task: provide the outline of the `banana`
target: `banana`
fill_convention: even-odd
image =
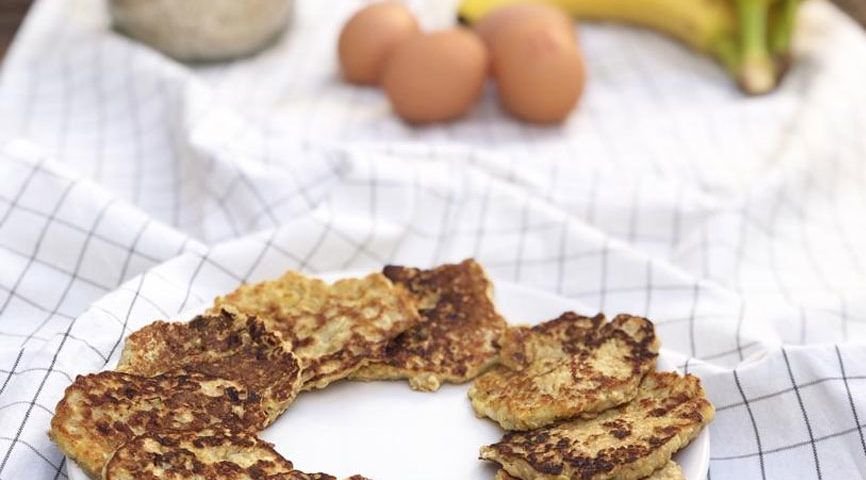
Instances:
[[[729,1],[725,0],[533,0],[538,3],[545,3],[559,7],[575,17],[584,20],[621,22],[634,24],[665,32],[700,51],[711,50],[719,38],[731,35],[736,29],[735,13]],[[474,23],[489,12],[505,5],[519,3],[526,0],[464,0],[459,9],[459,17],[467,23]]]
[[[770,52],[770,47],[787,49],[786,41],[790,36],[790,28],[773,30],[777,37],[769,40],[767,27],[771,4],[775,9],[778,2],[795,3],[794,7],[773,14],[785,18],[793,16],[790,10],[795,10],[797,0],[529,0],[556,6],[580,20],[621,22],[657,30],[681,41],[697,51],[714,57],[735,77],[743,90],[752,94],[764,93],[773,89],[777,82],[777,69]],[[527,0],[463,0],[458,12],[461,22],[473,24],[491,11],[506,5],[522,2]]]

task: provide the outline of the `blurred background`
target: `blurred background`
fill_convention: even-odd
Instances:
[[[4,54],[16,31],[32,2],[32,0],[4,0],[0,5],[0,55]],[[862,0],[834,0],[832,1],[864,26],[866,24],[866,1]]]
[[[16,31],[34,0],[4,0],[0,5],[0,55],[4,54]],[[862,25],[866,25],[866,0],[831,0],[839,7]]]

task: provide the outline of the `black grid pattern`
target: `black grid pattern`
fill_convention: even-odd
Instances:
[[[517,282],[576,299],[587,311],[643,313],[656,321],[665,347],[681,357],[678,366],[702,377],[719,411],[712,430],[711,478],[856,478],[866,467],[863,415],[866,395],[866,311],[866,222],[866,135],[866,71],[851,66],[866,63],[866,38],[825,4],[807,7],[800,62],[778,94],[749,101],[730,91],[717,68],[654,34],[607,27],[587,28],[583,39],[594,83],[578,115],[559,129],[542,129],[514,123],[500,114],[490,93],[471,117],[453,124],[413,130],[391,118],[378,91],[349,88],[335,80],[331,63],[334,29],[356,3],[301,2],[294,39],[250,60],[189,70],[105,30],[98,2],[38,1],[0,79],[0,479],[65,477],[65,460],[44,435],[54,406],[75,374],[111,367],[127,333],[157,318],[179,318],[240,283],[275,276],[290,267],[310,272],[379,268],[384,263],[431,265],[475,255],[497,280]],[[446,19],[445,2],[414,0],[413,7]]]

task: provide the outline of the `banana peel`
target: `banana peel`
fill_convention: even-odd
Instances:
[[[559,7],[577,19],[591,21],[609,21],[631,24],[652,29],[678,39],[696,51],[713,57],[726,69],[745,93],[755,95],[769,93],[777,87],[790,62],[791,39],[800,0],[462,0],[458,10],[458,17],[463,24],[473,24],[495,9],[511,4],[531,1]]]

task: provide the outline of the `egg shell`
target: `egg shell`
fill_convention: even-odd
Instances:
[[[585,82],[585,66],[582,54],[579,49],[572,29],[565,30],[544,22],[533,22],[527,23],[515,22],[497,33],[491,46],[492,68],[496,81],[500,101],[505,110],[521,120],[537,123],[554,123],[563,121],[576,106],[582,94]]]
[[[517,26],[530,24],[539,25],[545,28],[561,29],[562,31],[571,33],[574,41],[578,42],[575,33],[575,23],[563,9],[550,5],[531,2],[516,2],[496,9],[484,16],[473,27],[489,47],[496,41],[497,35],[507,32]]]
[[[405,120],[411,123],[422,123],[446,121],[462,116],[477,102],[482,93],[489,61],[487,50],[479,37],[469,29],[459,27],[416,36],[401,45],[394,51],[385,68],[382,84],[394,111]]]
[[[345,24],[340,34],[338,42],[338,56],[343,77],[351,83],[366,85],[374,85],[379,83],[383,69],[389,56],[399,44],[419,33],[419,26],[416,18],[406,7],[396,2],[387,1],[372,4],[356,12]]]

